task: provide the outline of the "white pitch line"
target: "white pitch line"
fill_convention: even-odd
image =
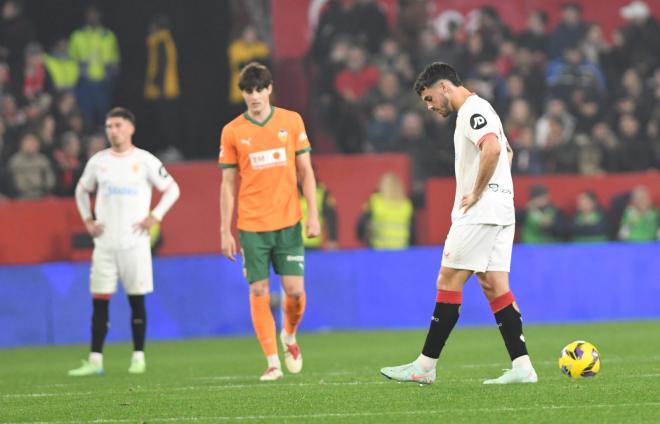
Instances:
[[[198,386],[191,386],[173,387],[169,390],[177,391],[198,390],[202,389],[213,390],[240,389],[247,388],[253,389],[264,388],[274,388],[283,386],[294,387],[323,386],[348,386],[373,385],[392,384],[387,381],[362,381],[340,382],[327,382],[323,381],[311,383],[286,383],[274,382],[274,384],[258,384],[255,379],[255,384],[238,384],[220,385]],[[163,389],[158,389],[156,390],[160,391]]]
[[[268,422],[286,420],[307,420],[331,418],[382,417],[399,416],[443,415],[466,412],[475,413],[485,412],[489,413],[496,412],[514,412],[544,410],[557,410],[581,408],[586,409],[634,408],[660,406],[660,402],[640,402],[638,403],[599,404],[555,405],[545,405],[522,407],[510,407],[488,408],[466,409],[450,408],[439,410],[397,411],[329,413],[325,413],[290,415],[262,415],[240,416],[206,416],[154,417],[150,418],[144,417],[148,422],[185,422],[208,421],[232,421],[259,420]],[[31,422],[31,424],[68,424],[89,423],[102,424],[135,422],[135,419],[98,419],[90,421],[43,421]],[[5,423],[9,424],[20,424],[18,423]]]
[[[218,376],[198,377],[194,380],[218,380],[223,381],[228,380],[255,379],[257,374],[252,374],[250,375],[236,375]],[[354,375],[357,373],[354,371],[336,371],[332,372],[320,372],[306,373],[303,375],[307,376],[326,377],[337,376]]]
[[[4,394],[0,395],[3,398],[28,398],[51,397],[70,396],[87,395],[91,395],[93,392],[54,392],[50,393],[30,393],[8,394]]]

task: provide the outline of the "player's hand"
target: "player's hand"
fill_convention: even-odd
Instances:
[[[310,217],[307,222],[306,227],[306,234],[308,238],[314,238],[320,236],[321,230],[320,223],[317,217]]]
[[[103,224],[99,223],[98,222],[91,219],[89,219],[84,222],[87,232],[93,237],[97,237],[103,234],[104,228]]]
[[[145,218],[145,219],[138,223],[134,224],[133,228],[137,232],[141,233],[149,231],[151,227],[159,222],[156,218],[151,215],[150,215]]]
[[[479,200],[479,196],[478,196],[474,193],[470,193],[470,194],[463,196],[461,200],[461,207],[464,211],[464,213],[468,213],[466,212]]]
[[[232,234],[230,232],[221,234],[221,248],[222,254],[230,260],[235,262],[236,258],[235,257],[237,252],[235,239]]]

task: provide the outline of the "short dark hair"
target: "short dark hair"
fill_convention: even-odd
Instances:
[[[269,69],[264,65],[257,62],[252,62],[248,64],[241,70],[238,84],[240,91],[257,89],[258,90],[267,88],[268,86],[272,84],[272,75]]]
[[[421,96],[421,92],[435,84],[438,80],[446,79],[456,86],[462,86],[463,84],[460,78],[454,68],[447,64],[442,62],[434,62],[426,67],[418,76],[414,84],[414,89],[417,94]]]
[[[125,108],[121,107],[116,107],[112,109],[106,114],[106,119],[114,117],[117,117],[125,119],[129,121],[134,125],[135,125],[135,117],[133,113],[129,110]]]

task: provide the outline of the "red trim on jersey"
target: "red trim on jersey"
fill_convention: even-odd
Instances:
[[[438,290],[437,294],[436,303],[461,304],[462,302],[462,291]]]
[[[515,299],[511,291],[508,292],[490,301],[490,306],[493,313],[496,313],[510,305],[514,303]]]
[[[112,294],[101,294],[95,293],[93,294],[92,295],[93,299],[110,300],[112,296]]]
[[[497,134],[495,132],[491,132],[484,135],[480,138],[476,144],[477,147],[481,147],[481,145],[489,135],[495,135],[497,138]]]
[[[135,150],[135,146],[131,146],[127,151],[123,152],[117,152],[113,149],[110,149],[110,154],[114,156],[120,157],[124,157],[128,156],[134,152]]]

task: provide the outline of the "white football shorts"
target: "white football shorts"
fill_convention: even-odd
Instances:
[[[117,250],[98,248],[93,249],[90,279],[90,290],[92,294],[112,294],[116,292],[118,279],[122,282],[125,292],[129,295],[144,295],[153,291],[153,280],[152,259],[149,238],[127,249]]]
[[[448,234],[443,251],[442,266],[449,268],[470,270],[475,272],[498,271],[510,272],[510,267],[515,228],[515,223],[507,226],[488,224],[465,224],[463,225],[452,225]]]

